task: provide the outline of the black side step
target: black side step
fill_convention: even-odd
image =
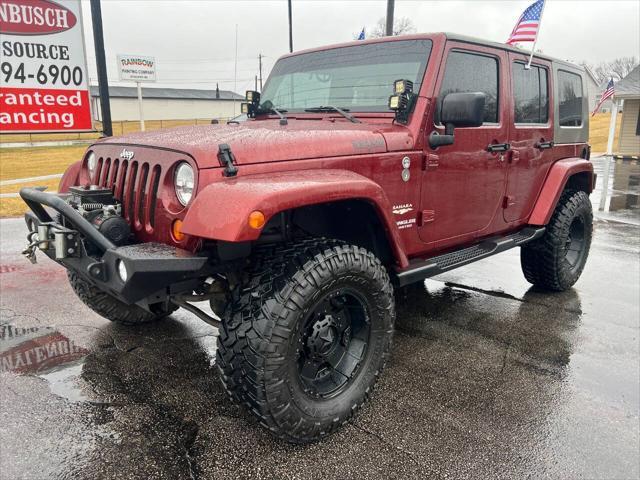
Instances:
[[[488,238],[475,245],[424,260],[420,259],[412,262],[407,269],[393,271],[391,281],[397,286],[404,286],[414,282],[419,281],[462,266],[524,244],[541,237],[545,231],[545,227],[527,227],[517,232],[506,236]]]

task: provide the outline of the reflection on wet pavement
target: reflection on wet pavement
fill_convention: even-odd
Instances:
[[[1,324],[0,329],[0,373],[11,371],[22,374],[29,373],[44,373],[81,359],[88,354],[87,350],[74,344],[74,342],[51,327],[20,327],[9,324]]]
[[[517,361],[524,366],[534,363],[539,370],[560,372],[568,363],[573,350],[572,335],[578,328],[582,314],[580,298],[575,289],[560,293],[550,298],[548,294],[538,291],[532,287],[520,298],[498,291],[487,291],[451,282],[442,283],[437,281],[429,280],[423,285],[412,286],[399,294],[397,330],[412,336],[441,339],[442,334],[455,335],[459,332],[476,335],[508,348],[511,357],[518,356]]]
[[[608,159],[604,157],[593,158],[594,170],[598,175],[597,182],[597,189],[591,197],[594,209],[603,212],[617,212],[618,217],[640,220],[640,161],[628,159]],[[605,181],[607,186],[605,196],[603,196]],[[607,162],[609,162],[609,167],[607,170]]]

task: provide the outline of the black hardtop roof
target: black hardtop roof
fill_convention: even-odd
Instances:
[[[447,39],[457,41],[474,44],[488,46],[495,48],[522,54],[526,55],[530,55],[530,51],[518,48],[504,43],[494,42],[473,37],[457,34],[455,33],[443,32]],[[534,53],[534,58],[539,58],[568,66],[584,72],[585,70],[583,67],[574,63],[544,54],[540,53]]]
[[[350,46],[355,46],[372,43],[378,43],[388,41],[393,41],[419,39],[426,39],[439,36],[443,36],[448,40],[456,41],[489,47],[526,55],[530,55],[530,51],[511,46],[504,43],[494,42],[474,37],[448,32],[432,32],[430,33],[425,33],[387,37],[383,37],[366,40],[357,40],[333,45],[329,45],[296,51],[283,55],[281,58],[319,51]],[[538,53],[534,53],[534,58],[544,59],[584,73],[585,69],[581,66],[566,60],[562,60],[545,54]]]

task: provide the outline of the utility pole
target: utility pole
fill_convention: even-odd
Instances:
[[[256,74],[255,76],[254,91],[257,91],[258,89],[258,77]]]
[[[293,46],[292,25],[292,0],[288,0],[288,11],[289,33],[289,45],[290,53],[294,52],[293,51]]]
[[[90,0],[91,12],[93,31],[98,81],[103,131],[103,136],[113,136],[108,84],[107,70],[104,45],[103,30],[100,0]]]
[[[395,0],[387,0],[387,4],[386,25],[386,36],[393,36],[394,12],[394,6]]]
[[[263,88],[262,69],[262,54],[260,53],[258,57],[259,61],[259,77],[260,91],[261,93]]]
[[[235,117],[236,115],[236,103],[235,96],[237,93],[237,77],[238,43],[238,23],[235,26],[235,50],[234,73],[234,82],[233,111]]]

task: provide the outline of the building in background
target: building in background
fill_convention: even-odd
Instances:
[[[211,90],[168,88],[152,88],[142,87],[144,114],[145,120],[179,120],[202,119],[228,119],[234,117],[240,113],[240,104],[245,97],[231,91],[215,89]],[[136,87],[110,86],[109,90],[112,121],[139,121],[139,109]],[[100,100],[97,86],[91,86],[92,105],[95,119],[100,121]]]
[[[614,99],[618,102],[624,101],[617,153],[623,156],[640,157],[640,65],[633,70],[623,79],[615,84],[615,94]]]

